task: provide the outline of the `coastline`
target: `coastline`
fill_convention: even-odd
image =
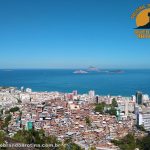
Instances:
[[[24,69],[21,70],[19,69],[11,71],[6,71],[0,70],[0,86],[11,86],[19,88],[22,86],[32,88],[34,92],[35,91],[41,92],[48,91],[70,92],[74,90],[77,90],[80,94],[87,93],[90,89],[95,90],[96,94],[103,95],[116,95],[129,96],[133,95],[137,91],[143,91],[143,93],[145,93],[150,94],[150,77],[149,79],[150,73],[150,69],[141,69],[127,70],[126,69],[124,73],[120,73],[114,74],[116,73],[109,74],[102,72],[91,72],[87,74],[73,74],[74,69],[45,69],[41,70],[37,69],[24,70]]]

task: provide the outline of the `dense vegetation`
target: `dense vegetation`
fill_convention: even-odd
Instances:
[[[67,138],[64,142],[65,146],[63,146],[64,149],[62,150],[83,150],[81,147],[74,143],[73,142],[71,138]]]
[[[0,144],[3,144],[5,140],[4,141],[5,135],[6,134],[2,131],[0,131]]]
[[[108,110],[104,111],[107,113],[111,115],[115,115],[116,116],[117,115],[117,111],[116,108],[111,106]]]
[[[102,103],[96,104],[95,108],[95,112],[98,112],[102,114],[104,113],[104,109],[106,105],[103,101]]]
[[[138,139],[137,142],[137,144],[140,149],[141,150],[150,150],[150,136],[147,136],[141,139]]]
[[[56,150],[81,150],[80,146],[79,146],[72,142],[72,140],[66,140],[64,144],[63,145],[60,141],[59,142],[55,136],[46,136],[44,132],[44,130],[37,131],[33,130],[28,130],[30,131],[25,130],[21,130],[19,131],[14,135],[13,139],[22,143],[29,144],[40,144],[42,147],[42,144],[50,144],[54,146],[52,147],[44,147],[46,148],[40,147],[42,148],[36,147],[39,149],[43,149],[47,150],[51,149]],[[58,146],[55,146],[56,145]]]
[[[136,125],[136,126],[138,130],[146,132],[146,131],[143,125]]]
[[[7,128],[9,124],[10,120],[11,122],[11,117],[12,117],[10,113],[10,112],[14,113],[12,112],[20,111],[19,106],[18,108],[17,106],[15,107],[14,107],[6,111],[5,112],[6,118],[3,120],[2,121],[3,109],[0,111],[0,128]],[[21,113],[22,112],[20,112],[20,113]]]
[[[8,127],[10,120],[11,122],[11,117],[13,117],[9,114],[8,114],[4,121],[3,127]]]
[[[118,107],[118,104],[115,98],[113,98],[112,101],[112,107]]]
[[[134,149],[139,148],[141,150],[150,150],[150,136],[147,136],[140,139],[136,139],[133,134],[128,134],[128,135],[123,138],[124,139],[118,140],[112,140],[112,142],[122,150],[136,150]]]
[[[128,135],[123,138],[123,139],[119,140],[115,140],[111,141],[116,145],[119,146],[121,150],[134,150],[136,147],[136,141],[133,135],[132,134],[128,134]]]
[[[10,112],[14,112],[19,111],[19,107],[14,107],[9,110]]]
[[[96,104],[95,108],[95,112],[100,112],[98,113],[105,114],[106,113],[112,115],[117,115],[117,111],[116,107],[118,107],[117,100],[116,102],[115,97],[112,101],[112,103],[113,104],[109,105],[103,102],[98,104]]]

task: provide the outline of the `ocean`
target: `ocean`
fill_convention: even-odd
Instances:
[[[146,94],[150,94],[150,70],[126,70],[125,69],[123,73],[118,73],[96,72],[91,72],[87,74],[76,74],[72,73],[76,70],[68,69],[26,69],[7,70],[1,69],[0,72],[0,86],[11,86],[19,88],[23,86],[26,88],[30,88],[34,91],[49,91],[70,92],[77,89],[78,93],[88,93],[89,90],[95,90],[96,94],[101,95],[116,95],[129,96],[134,95],[137,91],[141,91]]]

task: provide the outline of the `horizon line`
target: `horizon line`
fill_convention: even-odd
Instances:
[[[81,69],[86,70],[90,67],[82,68],[59,68],[55,67],[57,68],[0,68],[0,70],[53,70],[51,69],[58,70],[77,70]],[[114,69],[117,70],[150,70],[150,68],[102,68],[94,67],[100,70]]]

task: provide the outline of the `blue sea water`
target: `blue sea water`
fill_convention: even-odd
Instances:
[[[79,94],[80,93],[86,93],[90,90],[95,90],[96,94],[103,95],[117,95],[130,96],[134,94],[137,90],[141,91],[150,95],[150,70],[127,70],[126,69],[124,73],[115,73],[95,72],[91,72],[88,74],[73,74],[74,70],[60,69],[43,69],[35,70],[37,69],[30,70],[32,69],[26,70],[2,70],[1,68],[0,73],[0,86],[12,86],[20,88],[21,86],[32,88],[33,91],[51,91],[68,92],[72,92],[72,90],[77,90]]]

